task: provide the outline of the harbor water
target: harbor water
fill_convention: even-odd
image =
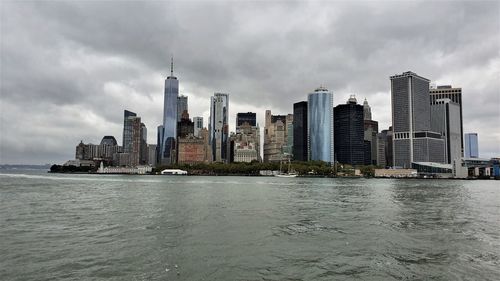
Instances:
[[[0,280],[500,280],[500,186],[497,181],[307,178],[100,175],[51,174],[38,171],[0,171]]]

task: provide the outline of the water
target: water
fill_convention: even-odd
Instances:
[[[500,186],[498,181],[395,180],[385,179],[320,179],[253,177],[194,177],[90,175],[54,175],[30,171],[10,175],[4,171],[0,173],[0,280],[431,280],[498,280],[500,275]]]

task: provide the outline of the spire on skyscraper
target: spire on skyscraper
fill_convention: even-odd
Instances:
[[[173,76],[173,55],[171,58],[171,76]]]

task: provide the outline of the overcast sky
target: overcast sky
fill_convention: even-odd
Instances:
[[[357,2],[287,2],[247,1],[242,3],[221,1],[169,2],[165,1],[145,2],[70,2],[48,1],[40,3],[2,1],[0,29],[1,57],[0,80],[0,163],[62,163],[75,157],[75,146],[81,141],[98,144],[104,135],[114,135],[121,144],[124,108],[136,112],[148,128],[148,143],[156,143],[156,128],[162,121],[164,80],[169,73],[170,55],[175,57],[175,74],[180,82],[180,93],[188,96],[190,116],[204,116],[206,127],[209,111],[209,98],[215,92],[230,93],[230,126],[233,131],[236,112],[256,111],[260,125],[264,126],[264,111],[270,108],[274,114],[293,113],[293,103],[306,99],[307,94],[320,85],[326,86],[334,95],[334,104],[345,103],[350,94],[356,94],[359,103],[366,97],[372,108],[373,119],[378,120],[380,129],[386,129],[391,123],[390,90],[389,76],[410,70],[439,84],[450,84],[463,89],[464,132],[478,132],[481,157],[500,156],[500,2],[422,2],[371,1]]]

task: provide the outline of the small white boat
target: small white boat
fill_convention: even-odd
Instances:
[[[178,169],[166,169],[162,171],[161,170],[161,175],[187,175],[188,173],[187,171]]]
[[[275,175],[277,177],[290,178],[299,176],[295,173],[285,173],[287,174],[283,173],[285,174],[279,174]]]

